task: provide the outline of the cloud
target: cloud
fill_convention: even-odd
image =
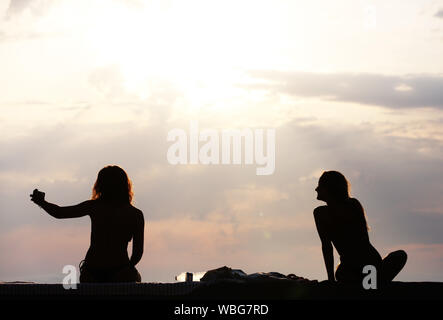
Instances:
[[[9,6],[7,10],[7,16],[12,17],[10,16],[18,15],[22,13],[27,10],[29,10],[31,14],[39,16],[43,15],[55,2],[54,0],[10,0]]]
[[[30,0],[10,0],[10,3],[8,9],[8,14],[14,14],[19,13],[25,9],[32,1]]]
[[[394,109],[431,107],[443,110],[443,75],[420,75],[390,76],[378,74],[322,73],[271,71],[256,71],[248,72],[258,82],[245,86],[252,89],[264,90],[304,97],[316,97],[332,101],[353,102],[368,105],[374,105]]]
[[[439,9],[434,15],[434,17],[441,18],[443,18],[443,9]]]
[[[97,68],[91,71],[89,75],[89,82],[92,86],[94,88],[110,99],[114,97],[121,97],[126,95],[125,89],[123,85],[124,81],[123,75],[118,67],[114,65]]]
[[[0,268],[0,280],[10,279],[11,280],[20,275],[20,280],[29,280],[33,281],[47,274],[59,275],[60,280],[63,278],[62,269],[64,265],[71,264],[75,266],[84,258],[88,247],[89,235],[89,227],[75,225],[58,223],[61,221],[56,221],[51,225],[42,226],[28,225],[23,225],[0,234],[0,255],[3,261],[8,261],[8,264],[2,264]],[[28,275],[23,278],[23,274]]]

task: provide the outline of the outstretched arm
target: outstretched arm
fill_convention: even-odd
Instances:
[[[333,282],[335,281],[334,272],[334,265],[333,250],[332,243],[328,237],[325,231],[324,226],[320,217],[320,209],[316,208],[314,211],[314,216],[317,229],[322,245],[322,252],[324,260],[328,278],[328,280]]]
[[[71,206],[67,206],[61,207],[55,204],[47,202],[44,198],[45,194],[44,192],[40,192],[36,188],[31,196],[31,200],[38,205],[43,209],[50,215],[58,219],[73,218],[85,216],[91,212],[91,208],[92,200],[88,200],[76,205]]]
[[[134,266],[141,260],[143,254],[144,246],[144,219],[142,211],[138,211],[136,215],[135,230],[134,228],[133,241],[132,254],[130,259],[130,263],[133,267]]]

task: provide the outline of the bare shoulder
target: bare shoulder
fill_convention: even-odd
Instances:
[[[353,208],[358,209],[363,209],[363,208],[359,200],[355,198],[349,198],[349,203]]]
[[[131,205],[131,208],[133,212],[136,219],[136,220],[141,221],[139,220],[144,221],[144,215],[142,211],[142,210],[139,209]]]
[[[82,206],[82,208],[87,210],[91,212],[95,209],[97,205],[97,201],[95,200],[90,199],[85,201],[84,200],[81,204],[80,202],[80,206]]]
[[[97,199],[88,199],[90,200],[86,200],[85,203],[87,203],[91,206],[95,206],[94,207],[101,205],[103,202],[101,200]]]

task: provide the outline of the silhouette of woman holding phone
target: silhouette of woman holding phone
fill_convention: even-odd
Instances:
[[[45,201],[45,194],[35,189],[30,199],[41,207],[50,215],[58,219],[82,217],[89,214],[91,221],[91,242],[85,258],[80,264],[80,282],[141,282],[141,277],[135,266],[142,259],[144,240],[144,217],[142,211],[132,206],[132,184],[125,171],[117,166],[107,166],[99,171],[92,193],[92,199],[80,203],[76,205],[62,207]],[[127,249],[128,244],[133,239],[132,255],[129,260]]]
[[[405,265],[407,258],[406,252],[399,250],[391,253],[383,259],[375,248],[370,244],[368,233],[368,227],[363,207],[357,199],[349,197],[349,184],[347,180],[339,171],[325,171],[320,178],[316,190],[318,200],[325,201],[327,205],[318,207],[314,211],[314,216],[317,229],[322,245],[322,251],[328,278],[332,282],[362,284],[363,278],[367,275],[362,273],[364,266],[371,265],[376,266],[378,285],[384,285],[392,281]],[[335,272],[335,278],[333,267],[334,262],[333,255],[333,245],[340,256],[340,263]]]

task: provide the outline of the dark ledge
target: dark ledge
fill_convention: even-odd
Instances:
[[[68,290],[64,289],[62,284],[8,283],[0,283],[0,300],[86,300],[107,299],[140,300],[344,300],[443,300],[443,282],[394,282],[384,288],[378,289],[365,290],[360,287],[333,286],[315,281],[273,280],[257,280],[251,281],[224,279],[209,282],[173,283],[116,283],[94,284],[77,284],[77,288]]]

